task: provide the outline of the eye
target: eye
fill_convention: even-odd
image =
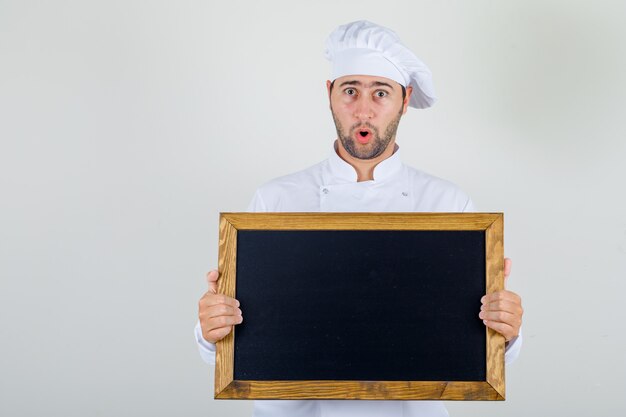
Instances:
[[[378,98],[382,98],[387,96],[388,94],[387,92],[382,90],[379,90],[375,92],[375,96]]]
[[[346,93],[346,94],[351,96],[356,95],[357,92],[356,91],[354,88],[348,88],[343,91]]]

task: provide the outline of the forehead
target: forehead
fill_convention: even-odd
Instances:
[[[365,88],[375,88],[386,87],[395,90],[400,90],[401,86],[395,81],[384,77],[364,75],[345,75],[334,80],[334,86],[338,87],[350,85]]]

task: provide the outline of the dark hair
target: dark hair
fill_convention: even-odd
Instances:
[[[404,101],[406,97],[406,89],[403,85],[399,84],[401,86],[402,92],[402,100]],[[333,88],[335,80],[334,82],[334,79],[331,83],[330,88],[330,92],[332,93]]]

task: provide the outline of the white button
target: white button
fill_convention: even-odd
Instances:
[[[330,191],[326,188],[322,189],[322,191],[324,194],[328,194],[329,192]]]
[[[406,197],[407,195],[408,197],[408,193],[406,192],[402,192],[402,196]]]

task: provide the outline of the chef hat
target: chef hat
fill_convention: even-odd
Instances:
[[[406,87],[411,86],[413,90],[409,104],[413,108],[427,108],[433,105],[436,100],[431,72],[426,65],[401,43],[396,33],[389,29],[364,20],[341,25],[331,33],[326,41],[325,57],[332,63],[332,80],[347,75],[366,75],[383,77],[393,80]]]

